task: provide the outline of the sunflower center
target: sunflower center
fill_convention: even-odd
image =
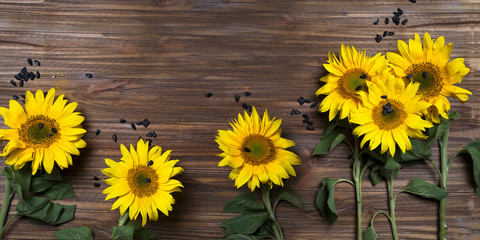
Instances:
[[[338,86],[338,92],[345,98],[354,99],[358,99],[358,95],[357,92],[360,91],[367,91],[367,88],[366,81],[370,79],[370,75],[369,77],[362,69],[355,68],[357,69],[352,69],[348,71],[340,78]]]
[[[416,83],[420,83],[418,93],[423,95],[422,100],[427,100],[431,98],[439,95],[442,89],[442,85],[443,79],[439,67],[429,62],[425,62],[417,64],[412,64],[406,71],[406,75],[403,79],[406,84],[412,82]]]
[[[33,147],[34,148],[45,148],[49,146],[53,143],[59,140],[61,136],[59,132],[60,130],[59,125],[56,120],[55,120],[43,115],[30,116],[25,123],[20,126],[19,132],[19,136],[20,140],[24,142],[27,146],[27,148]]]
[[[272,161],[275,157],[276,151],[273,142],[269,139],[263,136],[259,135],[252,135],[247,137],[244,142],[243,149],[241,149],[244,160],[248,163],[254,165],[262,165]]]
[[[401,103],[395,100],[388,100],[388,99],[380,102],[373,110],[372,117],[375,123],[380,129],[384,130],[388,130],[396,128],[404,122],[408,114],[405,110],[405,106]]]
[[[134,195],[141,198],[146,197],[153,195],[156,191],[158,187],[158,177],[155,170],[150,167],[144,166],[139,166],[128,171],[127,180],[128,184]]]

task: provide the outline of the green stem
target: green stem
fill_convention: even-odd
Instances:
[[[357,137],[355,137],[355,142],[353,150],[354,158],[353,168],[352,173],[354,182],[356,199],[356,208],[357,206],[356,212],[357,216],[356,220],[358,221],[356,223],[357,227],[357,240],[362,240],[363,233],[362,224],[362,188],[361,183],[363,172],[361,168],[360,149],[359,142]]]
[[[125,225],[129,218],[128,215],[129,217],[129,212],[128,210],[120,217],[119,221],[119,225],[117,226],[121,226]]]
[[[449,129],[447,129],[442,137],[441,141],[439,141],[440,153],[441,160],[440,165],[441,170],[440,181],[440,188],[445,191],[447,191],[447,179],[449,167],[447,160],[447,151],[448,141]],[[446,240],[447,225],[446,222],[446,197],[440,201],[439,214],[439,235],[438,235],[440,240]]]
[[[0,226],[2,229],[0,232],[0,239],[4,238],[3,237],[3,234],[6,227],[10,221],[8,221],[5,225],[5,221],[9,211],[11,201],[13,198],[15,193],[12,188],[10,184],[8,179],[6,179],[5,186],[5,192],[4,199],[0,214]]]
[[[284,239],[282,230],[277,220],[276,220],[274,211],[272,208],[272,206],[270,198],[270,187],[268,184],[264,184],[261,186],[262,198],[263,202],[266,207],[269,214],[270,220],[272,220],[274,224],[273,229],[274,239],[280,240]]]
[[[393,180],[391,181],[387,181],[388,199],[389,203],[390,215],[389,221],[390,220],[392,235],[394,239],[394,240],[398,240],[399,239],[398,236],[396,224],[395,215],[395,205],[396,195],[393,194]]]
[[[3,239],[3,235],[6,228],[17,216],[19,216],[23,215],[17,212],[15,215],[6,222],[5,226],[3,226],[0,232],[0,235]]]

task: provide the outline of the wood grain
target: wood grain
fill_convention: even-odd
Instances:
[[[287,185],[307,196],[313,202],[320,182],[324,177],[351,178],[347,147],[340,146],[327,156],[312,157],[311,153],[321,134],[327,117],[309,106],[299,106],[295,99],[301,96],[318,101],[314,94],[320,85],[317,79],[327,73],[321,65],[326,61],[328,51],[338,52],[342,43],[366,49],[369,54],[396,50],[396,41],[412,39],[414,34],[428,32],[435,38],[444,35],[447,42],[454,42],[452,58],[465,58],[465,63],[471,70],[460,85],[474,93],[465,105],[453,100],[451,108],[462,116],[453,123],[448,151],[452,153],[480,135],[480,73],[480,3],[475,0],[449,1],[420,0],[413,4],[406,0],[367,1],[309,0],[298,1],[204,0],[146,0],[132,1],[122,0],[12,1],[0,0],[0,106],[7,106],[12,95],[21,95],[26,90],[57,88],[57,92],[79,103],[78,110],[84,113],[88,132],[85,136],[88,146],[65,173],[75,189],[77,197],[59,202],[77,204],[76,220],[60,226],[34,226],[22,219],[14,220],[6,232],[6,237],[24,239],[53,238],[53,231],[68,227],[87,226],[93,229],[96,239],[108,239],[110,227],[118,223],[119,211],[109,211],[113,201],[105,202],[101,192],[107,184],[95,189],[93,176],[104,177],[99,170],[106,167],[104,158],[120,159],[119,145],[132,143],[154,129],[158,136],[152,143],[173,150],[173,157],[181,160],[179,164],[186,171],[178,177],[185,185],[184,192],[173,195],[178,200],[170,217],[146,224],[152,234],[159,238],[192,239],[222,238],[220,222],[235,215],[222,212],[223,203],[246,189],[236,189],[228,178],[229,168],[217,168],[219,150],[214,140],[218,129],[228,129],[228,121],[242,111],[241,103],[253,104],[260,109],[268,108],[270,114],[283,119],[283,135],[298,144],[293,149],[304,161],[296,168],[297,176],[287,181]],[[347,185],[339,185],[336,190],[339,218],[336,224],[331,226],[321,218],[318,211],[303,212],[283,202],[276,213],[288,239],[353,239],[355,235],[354,191]],[[447,217],[449,239],[480,239],[480,198],[474,194],[472,165],[467,158],[457,158],[450,172]],[[438,203],[401,194],[397,206],[397,223],[400,239],[436,239]],[[375,211],[388,209],[384,182],[373,188],[366,178],[364,184],[364,227]],[[42,61],[41,67],[28,67],[42,72],[42,79],[27,82],[24,88],[15,88],[8,83],[26,63],[28,57]],[[421,177],[427,181],[437,184],[437,177],[431,165],[425,164],[403,170],[394,185],[397,190],[405,186],[412,177]],[[390,16],[400,6],[409,20],[407,25],[384,24],[383,19]],[[307,131],[301,117],[289,115],[292,107],[307,113],[314,122],[315,131]],[[374,226],[383,239],[390,239],[390,230],[385,218],[379,216]],[[135,131],[126,124],[119,123],[120,117],[135,122],[147,118],[152,122],[147,129],[140,127]],[[385,30],[394,31],[394,35],[377,44],[373,38]],[[234,101],[234,94],[241,94],[245,91],[253,92],[251,97],[242,96],[239,104]],[[118,143],[112,142],[112,133],[118,134]],[[204,96],[205,92],[213,92],[211,99]],[[86,78],[84,73],[93,73],[93,78]],[[94,133],[97,128],[102,131],[98,137]],[[14,200],[11,210],[12,216],[16,204]],[[378,17],[380,24],[372,25]],[[439,159],[436,150],[433,159]],[[0,189],[2,199],[4,185]]]

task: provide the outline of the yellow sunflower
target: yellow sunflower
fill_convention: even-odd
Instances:
[[[440,36],[435,42],[431,39],[429,33],[425,33],[423,40],[423,46],[418,34],[415,34],[415,40],[409,40],[409,45],[399,39],[398,43],[399,53],[387,53],[387,57],[396,76],[402,78],[407,85],[410,82],[417,82],[421,84],[417,93],[422,95],[422,100],[430,103],[432,106],[424,112],[427,118],[435,123],[440,123],[439,115],[445,118],[449,118],[447,114],[450,108],[450,103],[446,96],[454,97],[462,101],[468,100],[468,94],[472,94],[470,91],[453,85],[461,82],[464,76],[471,70],[465,67],[463,58],[459,58],[449,61],[453,45],[452,43],[445,45],[444,37]]]
[[[110,159],[105,159],[106,163],[110,168],[103,169],[102,172],[110,178],[104,181],[111,186],[102,191],[106,196],[106,201],[113,198],[118,198],[114,203],[111,210],[113,210],[120,207],[120,214],[123,216],[128,209],[129,218],[134,221],[140,213],[142,216],[142,225],[146,225],[147,217],[154,221],[158,221],[158,209],[167,216],[173,209],[171,205],[175,203],[175,199],[171,195],[172,192],[179,192],[183,186],[181,182],[171,178],[183,172],[183,168],[174,166],[180,160],[170,160],[170,149],[162,154],[162,150],[159,146],[155,146],[149,150],[148,143],[140,139],[137,144],[137,150],[130,143],[130,151],[122,144],[120,148],[122,156],[120,163]]]
[[[10,100],[8,109],[0,106],[0,115],[3,116],[5,125],[9,126],[12,129],[0,129],[0,141],[9,140],[0,156],[6,158],[5,164],[13,165],[16,170],[20,169],[28,162],[32,162],[32,176],[36,173],[39,168],[43,167],[47,173],[51,173],[55,162],[62,169],[72,165],[72,159],[71,154],[78,155],[80,154],[78,149],[86,147],[86,143],[82,138],[86,131],[81,127],[84,117],[78,112],[74,112],[78,104],[73,102],[66,105],[67,101],[63,99],[64,95],[60,95],[55,101],[55,89],[51,88],[45,96],[43,91],[39,90],[34,95],[29,91],[26,92],[25,103],[25,110],[16,100]]]
[[[389,70],[386,58],[379,53],[373,57],[367,56],[365,51],[359,52],[353,47],[342,44],[340,54],[340,61],[334,54],[329,52],[328,64],[323,65],[329,74],[321,78],[320,81],[327,83],[317,90],[316,95],[327,95],[320,104],[319,111],[324,112],[329,111],[329,121],[335,118],[338,112],[340,112],[340,120],[350,116],[351,112],[357,109],[362,104],[358,92],[368,92],[368,87],[367,82],[371,82],[372,78]]]
[[[240,113],[237,119],[230,124],[234,130],[219,130],[216,141],[223,152],[218,155],[223,158],[217,166],[229,166],[233,168],[230,174],[230,179],[235,180],[235,185],[238,188],[247,183],[251,191],[260,186],[260,183],[273,183],[277,185],[283,186],[283,179],[288,179],[290,175],[295,176],[296,174],[292,165],[298,165],[302,162],[297,155],[285,149],[296,145],[293,141],[281,137],[281,120],[270,119],[266,109],[262,120],[254,106],[250,117],[245,110],[243,118]]]
[[[381,152],[383,155],[388,149],[393,157],[397,144],[404,154],[406,150],[410,150],[412,147],[409,137],[420,139],[428,138],[422,133],[425,129],[433,126],[431,122],[422,119],[422,112],[430,106],[430,104],[420,100],[421,95],[416,95],[420,84],[416,83],[412,83],[406,86],[401,79],[395,78],[392,74],[386,82],[377,81],[377,83],[369,82],[369,93],[364,92],[360,93],[363,103],[363,107],[359,108],[356,112],[352,114],[351,122],[359,125],[353,131],[353,135],[364,136],[360,144],[362,148],[368,140],[370,143],[370,151],[381,145]]]

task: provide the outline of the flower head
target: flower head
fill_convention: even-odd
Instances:
[[[120,163],[110,159],[105,159],[106,163],[109,167],[101,171],[109,177],[105,182],[111,186],[105,189],[103,193],[107,195],[105,201],[114,198],[118,198],[114,203],[111,209],[113,210],[120,207],[120,213],[122,217],[128,208],[129,219],[135,220],[140,213],[142,216],[142,225],[146,225],[147,217],[154,221],[158,221],[158,209],[167,216],[176,200],[169,193],[180,191],[183,186],[180,181],[171,178],[182,172],[183,168],[174,166],[180,160],[170,160],[170,150],[162,154],[162,150],[159,146],[155,146],[149,150],[148,143],[140,139],[137,144],[137,150],[130,144],[130,151],[122,144],[120,148],[122,155]]]
[[[329,52],[328,64],[324,64],[325,69],[330,73],[319,80],[327,83],[317,90],[316,95],[327,95],[320,104],[319,111],[324,112],[329,111],[329,122],[335,117],[340,112],[340,120],[350,116],[351,112],[357,109],[362,105],[359,92],[368,92],[368,83],[378,75],[390,70],[387,66],[387,59],[379,53],[372,57],[366,56],[365,50],[359,53],[355,48],[349,46],[345,47],[342,43],[340,54],[340,61],[334,54]]]
[[[260,186],[260,183],[272,183],[278,185],[283,186],[283,179],[288,179],[290,175],[295,176],[296,174],[292,165],[299,165],[301,161],[298,156],[285,149],[296,145],[293,141],[281,137],[281,120],[270,119],[267,110],[261,119],[257,111],[253,106],[251,117],[245,110],[243,117],[240,113],[237,119],[231,123],[233,130],[219,130],[216,141],[223,152],[218,155],[223,158],[218,165],[223,166],[227,165],[233,168],[230,174],[230,179],[235,180],[235,185],[238,188],[247,183],[251,191]]]
[[[422,100],[433,105],[424,112],[425,116],[436,124],[440,122],[439,115],[445,118],[448,118],[447,114],[450,108],[450,102],[446,97],[448,96],[460,99],[462,102],[468,100],[468,94],[472,94],[470,91],[453,85],[461,82],[463,78],[470,70],[464,66],[464,58],[458,58],[450,61],[450,56],[453,45],[452,43],[445,45],[445,41],[442,35],[434,42],[428,33],[425,33],[423,40],[423,46],[418,34],[415,34],[415,40],[410,40],[408,45],[399,39],[398,43],[399,53],[387,53],[387,58],[390,62],[395,75],[403,79],[406,84],[412,82],[420,84],[419,89],[417,94],[422,95]]]
[[[403,152],[412,148],[409,137],[420,139],[428,138],[422,132],[426,128],[433,127],[432,123],[422,119],[422,112],[430,106],[430,104],[422,101],[420,101],[421,95],[416,95],[420,84],[416,83],[411,83],[405,87],[403,81],[391,75],[389,79],[385,82],[380,81],[368,83],[369,93],[360,93],[363,103],[363,107],[359,108],[356,112],[352,114],[351,122],[359,125],[353,131],[353,135],[364,136],[360,144],[362,148],[368,140],[370,143],[370,151],[381,145],[381,152],[383,155],[388,149],[393,157],[397,144]]]
[[[38,90],[34,95],[29,91],[26,92],[25,103],[25,110],[16,100],[10,100],[9,104],[9,108],[0,107],[0,115],[3,116],[5,125],[9,126],[12,129],[0,129],[0,141],[5,140],[9,141],[0,155],[6,158],[6,164],[10,165],[14,164],[16,170],[21,169],[27,162],[32,162],[32,176],[36,173],[39,168],[43,167],[47,173],[51,173],[55,163],[62,169],[72,165],[72,159],[71,154],[76,155],[80,154],[78,149],[86,147],[86,142],[81,139],[87,130],[80,127],[85,118],[78,112],[74,112],[78,104],[73,102],[66,105],[67,101],[63,99],[64,95],[60,95],[55,101],[55,89],[51,88],[45,96],[44,91]]]

